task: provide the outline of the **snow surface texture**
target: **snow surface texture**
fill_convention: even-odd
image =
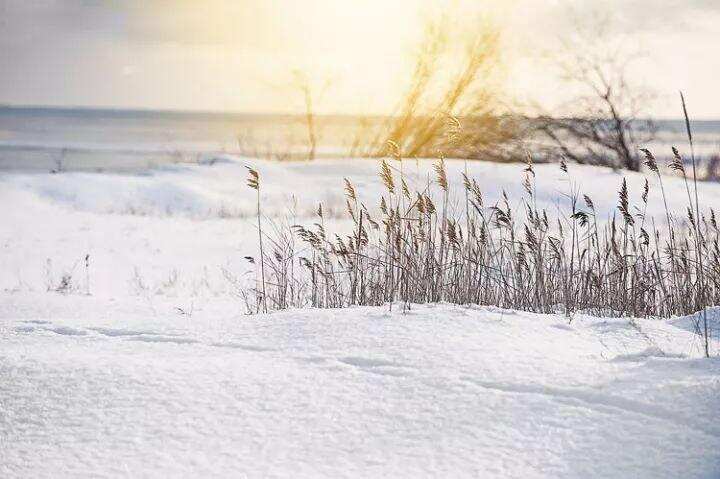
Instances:
[[[154,315],[141,303],[103,301],[93,297],[19,294],[4,297],[0,309],[0,477],[417,477],[714,478],[720,471],[720,358],[702,359],[687,318],[671,322],[577,317],[570,325],[564,318],[475,307],[415,306],[408,315],[385,308],[358,308],[336,311],[301,310],[248,318],[236,313],[237,304],[216,301],[195,309],[191,317],[173,311],[171,303],[158,304]]]
[[[284,164],[229,159],[212,165],[170,167],[133,175],[0,173],[0,311],[0,477],[420,477],[717,478],[720,474],[720,366],[717,340],[712,342],[713,359],[701,359],[699,338],[692,333],[692,317],[663,321],[547,316],[476,307],[416,306],[407,314],[386,308],[357,308],[338,311],[301,310],[248,318],[224,271],[251,281],[243,256],[256,254],[252,191],[245,187],[246,163],[260,169],[266,213],[279,219],[293,206],[299,222],[311,222],[316,201],[326,201],[326,212],[342,211],[342,177],[349,177],[365,200],[375,202],[379,191],[376,162],[355,161]],[[571,165],[572,185],[555,165],[538,166],[538,199],[549,208],[563,208],[562,193],[576,186],[593,197],[599,211],[610,212],[622,176],[609,170]],[[471,174],[478,177],[489,205],[506,189],[514,200],[520,192],[522,165],[467,164]],[[682,211],[686,195],[680,182],[668,177],[665,184],[672,210]],[[720,202],[720,185],[702,184],[701,199],[710,206]],[[406,162],[423,185],[430,163]],[[643,176],[627,175],[632,195],[640,195]],[[448,162],[451,181],[458,182],[463,162]],[[709,314],[713,337],[717,338],[720,310]],[[343,221],[327,218],[328,226],[343,228]],[[90,254],[90,269],[84,270],[84,255]]]

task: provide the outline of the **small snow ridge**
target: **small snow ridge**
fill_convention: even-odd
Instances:
[[[63,326],[53,327],[20,326],[14,328],[15,332],[29,333],[39,331],[47,331],[55,333],[60,335],[71,336],[83,336],[87,334],[86,331]]]
[[[129,341],[136,341],[154,343],[163,343],[186,344],[196,344],[200,342],[196,340],[189,338],[176,337],[155,335],[156,336],[145,335],[140,336],[133,336],[128,338]]]
[[[640,415],[657,420],[666,421],[683,428],[695,428],[710,436],[720,437],[716,431],[690,418],[678,414],[673,411],[654,405],[614,395],[604,394],[588,389],[576,389],[562,388],[537,384],[527,384],[484,381],[465,376],[464,380],[483,388],[507,393],[530,394],[545,396],[554,400],[568,400],[578,401],[588,406],[594,406],[599,410],[606,408],[618,410],[627,413]]]
[[[656,346],[651,346],[637,353],[619,354],[610,361],[614,362],[639,362],[652,357],[667,358],[685,358],[685,355],[677,354],[670,354],[666,353]]]
[[[399,366],[398,364],[386,360],[357,357],[344,357],[337,360],[341,362],[353,366],[361,368],[372,368],[386,366]]]
[[[38,329],[38,328],[31,326],[19,326],[14,328],[14,331],[18,332],[25,333],[33,332]]]
[[[374,368],[366,371],[371,373],[385,376],[400,377],[405,377],[409,375],[409,372],[399,369],[383,367],[384,368]]]
[[[157,333],[150,331],[137,331],[120,329],[102,328],[89,328],[89,329],[105,336],[114,337],[134,336],[147,335],[156,335]]]
[[[215,347],[225,348],[240,349],[248,351],[257,352],[267,352],[276,351],[276,349],[259,346],[252,345],[248,345],[232,342],[216,342],[211,344],[211,345]]]
[[[57,334],[71,336],[83,336],[88,333],[86,331],[68,327],[60,326],[59,327],[43,328],[47,330],[53,332]]]
[[[406,370],[407,366],[381,359],[366,358],[360,357],[344,357],[337,360],[340,362],[355,367],[365,372],[387,376],[401,377],[408,376],[410,373]]]

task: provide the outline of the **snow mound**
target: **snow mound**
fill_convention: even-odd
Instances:
[[[343,179],[347,177],[355,186],[361,200],[369,207],[374,207],[385,190],[378,176],[378,161],[357,159],[281,162],[226,156],[202,158],[197,164],[177,164],[139,171],[134,174],[120,173],[65,172],[60,174],[6,173],[0,175],[0,201],[18,202],[14,198],[23,191],[46,203],[60,205],[81,211],[155,216],[184,216],[198,219],[253,216],[256,205],[255,192],[246,187],[247,167],[255,168],[261,175],[263,207],[265,215],[277,217],[292,215],[312,217],[319,201],[323,203],[327,218],[345,215]],[[568,175],[553,164],[536,165],[536,202],[552,214],[559,208],[569,209],[567,194],[577,190],[592,197],[600,220],[604,220],[616,207],[618,190],[623,177],[627,180],[633,201],[639,202],[645,180],[645,175],[631,172],[618,173],[606,168],[572,164]],[[448,160],[445,164],[452,193],[451,204],[464,204],[462,177],[463,171],[478,181],[487,205],[491,205],[501,200],[503,191],[507,192],[514,207],[522,207],[524,164],[502,164],[478,161],[468,162]],[[404,161],[404,177],[411,188],[423,190],[430,178],[434,178],[433,161]],[[687,204],[684,185],[679,178],[665,177],[664,181],[670,209],[683,212]],[[664,217],[663,201],[655,178],[651,177],[647,215],[661,221]],[[704,183],[699,186],[702,204],[711,205],[720,201],[720,184]]]
[[[697,312],[691,315],[680,317],[671,320],[671,323],[677,327],[690,331],[696,331],[697,326],[704,327],[704,320],[707,319],[708,327],[710,331],[720,332],[720,306],[707,307],[706,310]],[[719,335],[712,335],[716,337]]]

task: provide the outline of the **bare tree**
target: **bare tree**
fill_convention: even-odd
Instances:
[[[292,127],[287,129],[285,123],[281,129],[270,129],[270,136],[263,125],[258,125],[259,132],[254,132],[252,128],[245,127],[236,137],[238,152],[243,155],[277,161],[286,161],[302,159],[311,160],[316,159],[322,131],[318,121],[317,104],[322,102],[324,94],[331,86],[332,80],[319,74],[298,68],[289,70],[278,80],[262,82],[275,94],[280,95],[298,112],[289,114]],[[301,146],[305,151],[297,151],[292,147]]]
[[[565,106],[563,116],[542,115],[539,119],[539,128],[568,159],[581,163],[605,165],[639,172],[641,162],[638,147],[653,138],[656,126],[644,116],[654,95],[648,89],[633,85],[629,80],[629,69],[642,55],[639,49],[630,47],[612,34],[609,22],[601,21],[592,27],[585,29],[578,28],[574,35],[563,40],[559,50],[551,54],[554,62],[559,68],[561,78],[577,95]]]
[[[317,142],[317,137],[315,115],[313,105],[312,88],[307,75],[303,72],[299,70],[295,70],[293,74],[295,86],[302,92],[305,108],[305,120],[307,131],[308,153],[308,160],[314,160],[316,156]]]
[[[314,107],[314,96],[322,96],[331,84],[329,79],[324,80],[319,88],[314,87],[308,75],[303,70],[294,70],[293,73],[294,86],[300,91],[303,97],[305,111],[304,116],[307,133],[307,141],[308,147],[307,160],[315,160],[317,152],[318,135],[315,108]]]

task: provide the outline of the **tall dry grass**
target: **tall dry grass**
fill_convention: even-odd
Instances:
[[[496,204],[486,204],[477,181],[462,173],[463,203],[459,209],[451,207],[451,189],[443,159],[434,164],[435,177],[422,185],[411,185],[403,173],[401,157],[380,162],[379,180],[385,188],[376,208],[367,208],[353,184],[345,179],[346,214],[353,226],[351,234],[339,235],[327,230],[322,204],[318,207],[315,224],[276,229],[270,238],[272,252],[264,254],[258,264],[264,268],[262,284],[248,296],[255,309],[281,309],[292,307],[342,308],[352,305],[402,304],[406,309],[415,303],[443,302],[488,305],[544,313],[586,313],[606,316],[667,317],[703,311],[709,304],[720,304],[720,234],[715,210],[701,208],[692,176],[686,174],[680,153],[668,167],[660,166],[651,152],[645,150],[645,164],[650,171],[659,176],[663,198],[662,168],[682,169],[689,197],[685,214],[677,215],[665,206],[664,224],[646,215],[650,184],[646,180],[639,205],[631,204],[631,194],[625,180],[619,185],[617,211],[610,219],[598,218],[592,198],[577,191],[569,190],[570,210],[553,214],[537,206],[534,165],[529,155],[523,177],[522,213],[517,215],[507,194]],[[707,317],[696,325],[709,355]],[[567,165],[563,162],[559,167],[569,176]]]

